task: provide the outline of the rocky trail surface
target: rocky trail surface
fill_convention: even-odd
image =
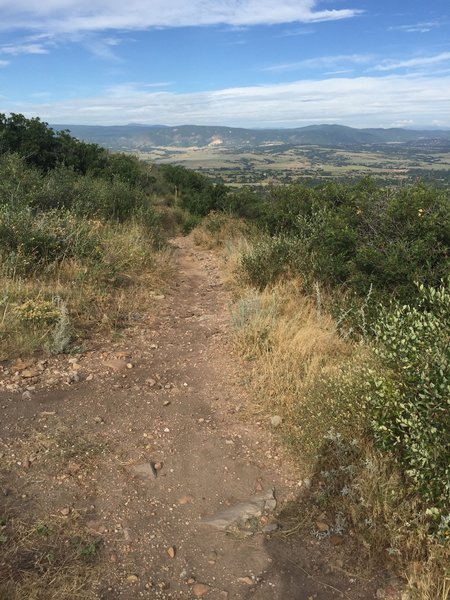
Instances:
[[[300,502],[304,488],[300,475],[278,447],[270,423],[259,423],[245,415],[246,398],[243,383],[248,367],[233,356],[229,344],[229,294],[221,279],[218,259],[212,252],[195,247],[190,237],[173,241],[178,268],[169,291],[148,298],[157,308],[156,317],[136,316],[136,325],[108,345],[63,358],[3,366],[1,376],[1,508],[23,518],[72,520],[92,537],[101,569],[96,571],[94,588],[81,597],[102,599],[181,598],[280,600],[369,599],[379,597],[376,582],[349,574],[344,549],[310,535],[286,537],[277,519],[277,511],[288,501]]]

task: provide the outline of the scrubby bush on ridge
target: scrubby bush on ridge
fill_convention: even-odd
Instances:
[[[375,327],[376,339],[375,351],[381,367],[378,371],[368,371],[366,401],[372,416],[372,427],[378,444],[385,450],[391,452],[427,503],[432,514],[448,516],[450,501],[450,348],[448,330],[450,322],[450,280],[438,288],[420,286],[417,305],[403,305],[384,312],[380,317]]]
[[[255,248],[256,255],[243,257],[243,267],[249,266],[248,276],[251,283],[252,274],[258,270],[253,263],[259,262],[260,266],[279,257],[278,248],[289,240],[291,248],[296,244],[296,252],[286,255],[290,270],[302,276],[305,281],[318,281],[327,286],[341,286],[364,298],[371,287],[377,300],[385,302],[393,295],[405,303],[416,296],[415,282],[434,286],[449,274],[450,216],[450,192],[419,185],[394,190],[381,188],[369,181],[364,181],[354,186],[325,186],[321,188],[308,188],[300,186],[291,186],[282,193],[276,190],[269,193],[269,198],[262,197],[258,215],[253,217],[272,237],[272,242],[265,240],[266,255],[260,245]],[[273,278],[265,283],[274,282],[283,269],[273,268]],[[245,213],[247,209],[234,205],[235,211]],[[262,285],[255,280],[255,285]]]

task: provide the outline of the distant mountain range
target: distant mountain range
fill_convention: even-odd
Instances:
[[[155,148],[168,147],[222,147],[226,149],[251,149],[279,145],[314,145],[326,147],[396,144],[409,144],[429,146],[448,146],[450,142],[450,130],[413,130],[397,128],[376,128],[358,129],[340,125],[315,125],[290,129],[250,129],[216,126],[200,126],[192,125],[174,126],[133,124],[117,126],[101,126],[55,124],[51,126],[57,130],[68,129],[72,135],[84,141],[96,143],[113,150],[132,151],[148,151]]]

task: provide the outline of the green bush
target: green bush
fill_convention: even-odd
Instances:
[[[392,295],[405,303],[412,301],[416,295],[415,282],[435,286],[449,274],[448,250],[450,243],[450,204],[449,191],[419,184],[403,188],[392,189],[379,186],[369,179],[364,179],[354,185],[342,184],[329,184],[313,188],[300,185],[271,188],[265,191],[253,192],[245,190],[229,194],[226,199],[227,209],[256,223],[262,232],[274,236],[276,247],[280,236],[291,239],[290,246],[298,248],[296,260],[289,252],[289,269],[297,272],[310,282],[318,281],[325,285],[343,287],[363,299],[371,289],[374,299],[386,303]],[[282,270],[280,264],[274,272],[275,278]]]
[[[409,476],[430,507],[438,515],[449,507],[450,490],[450,347],[448,334],[450,321],[450,288],[448,282],[438,288],[419,286],[419,302],[415,306],[404,305],[383,313],[376,327],[376,352],[380,360],[381,370],[369,372],[367,402],[372,412],[372,422],[376,438],[383,449],[393,454]]]
[[[282,236],[264,237],[254,244],[250,251],[242,255],[239,267],[239,275],[244,282],[253,286],[261,290],[266,286],[292,273],[293,267],[298,261],[299,249],[298,239]]]
[[[17,211],[11,207],[0,207],[0,251],[7,266],[19,273],[26,274],[53,264],[70,257],[99,259],[101,252],[99,242],[95,230],[90,222],[79,218],[70,212],[58,210],[49,211],[35,215],[28,206]]]
[[[40,191],[42,184],[42,177],[38,170],[28,166],[24,162],[17,154],[0,154],[0,206],[7,205],[16,207],[27,206],[31,204],[36,194]]]
[[[166,165],[161,168],[165,181],[172,187],[175,196],[178,198],[179,204],[182,208],[197,216],[206,216],[210,211],[219,210],[223,210],[226,206],[226,200],[228,189],[225,185],[218,183],[214,183],[208,178],[200,174],[180,166]]]

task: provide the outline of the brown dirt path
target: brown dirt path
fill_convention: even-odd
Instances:
[[[252,423],[241,417],[247,401],[242,383],[246,376],[246,367],[233,357],[229,345],[229,294],[221,280],[219,261],[212,252],[195,247],[190,237],[174,240],[179,268],[167,296],[158,300],[160,309],[156,320],[143,320],[103,353],[99,350],[80,356],[80,381],[56,390],[37,389],[30,399],[22,399],[19,393],[0,394],[3,444],[0,448],[3,510],[28,518],[71,518],[101,541],[99,553],[100,568],[95,589],[83,592],[81,597],[107,600],[149,598],[171,599],[195,597],[194,581],[208,585],[207,600],[254,598],[258,600],[329,600],[337,598],[375,599],[375,583],[346,574],[342,551],[310,536],[285,540],[279,532],[271,535],[260,532],[264,522],[253,519],[245,532],[225,533],[202,523],[201,519],[264,490],[274,489],[278,506],[299,496],[298,477],[264,423]],[[110,371],[103,364],[106,355],[121,350],[134,368]],[[149,463],[156,464],[156,478],[149,468]],[[174,548],[175,557],[169,556],[167,549]],[[86,373],[96,373],[86,382]]]

